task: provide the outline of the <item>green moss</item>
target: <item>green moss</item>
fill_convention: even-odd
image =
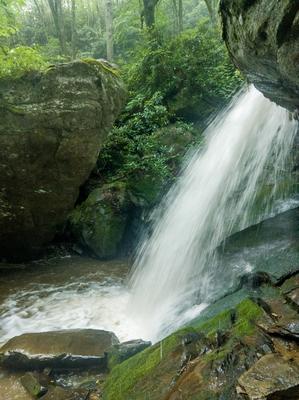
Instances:
[[[236,310],[237,312],[237,320],[233,328],[233,335],[239,338],[246,335],[250,335],[255,329],[255,321],[261,316],[263,312],[261,308],[255,303],[249,299],[245,299],[238,305]]]
[[[126,208],[127,204],[126,195],[126,185],[121,182],[114,182],[92,191],[84,203],[78,206],[72,212],[69,218],[70,224],[70,228],[73,234],[83,245],[92,250],[94,254],[101,258],[110,258],[116,255],[125,230],[127,217]]]
[[[138,394],[135,393],[134,386],[142,380],[150,381],[155,372],[160,369],[161,365],[168,357],[171,352],[175,350],[177,346],[181,345],[182,337],[187,333],[194,332],[194,330],[189,328],[178,331],[160,342],[114,367],[109,375],[104,388],[104,400],[146,399],[147,393],[145,389],[143,394],[138,389]],[[151,383],[154,387],[154,382]]]
[[[112,74],[118,77],[120,76],[119,71],[115,68],[111,66],[108,65],[108,63],[106,64],[101,61],[91,58],[82,58],[81,61],[90,65],[92,65],[105,71],[107,71]]]
[[[182,344],[182,338],[187,334],[199,332],[205,336],[211,344],[211,350],[202,356],[202,360],[207,363],[223,360],[232,352],[236,344],[245,336],[254,334],[256,327],[255,322],[262,314],[262,309],[251,300],[247,298],[240,303],[234,310],[228,310],[221,313],[206,322],[183,329],[171,335],[160,343],[157,344],[136,355],[113,368],[106,382],[104,389],[104,400],[131,400],[154,399],[161,398],[162,394],[156,395],[155,391],[165,387],[166,391],[171,382],[176,377],[181,364],[174,360],[180,359],[183,353]],[[215,339],[217,330],[225,333],[226,339],[223,345],[219,348],[215,348]],[[235,321],[232,321],[232,312],[234,312],[234,317]],[[150,392],[151,396],[147,397]]]
[[[231,310],[228,310],[218,314],[214,317],[203,323],[198,324],[194,325],[194,328],[204,334],[209,338],[213,337],[216,333],[218,330],[225,331],[231,328]]]

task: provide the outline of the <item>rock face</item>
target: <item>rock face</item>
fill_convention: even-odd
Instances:
[[[112,369],[104,385],[103,400],[137,400],[149,398],[153,400],[179,400],[183,399],[206,400],[266,400],[299,399],[298,309],[293,301],[286,299],[287,294],[298,289],[298,273],[293,272],[293,276],[277,284],[262,280],[259,287],[238,290],[208,307],[205,315],[201,315],[187,327],[182,329],[116,366]]]
[[[36,72],[15,80],[0,80],[0,144],[1,148],[0,163],[0,239],[1,243],[0,258],[19,258],[32,255],[51,240],[66,220],[67,215],[73,208],[78,196],[80,186],[85,182],[94,166],[101,146],[124,102],[125,92],[121,82],[114,71],[102,63],[91,60],[87,60],[54,66],[42,73]]]
[[[107,351],[114,345],[119,343],[117,337],[111,332],[100,330],[85,329],[87,330],[71,330],[24,334],[11,339],[0,349],[0,365],[7,368],[28,370],[32,369],[53,368],[57,369],[72,368],[83,368],[96,367],[100,371],[105,371],[107,367]]]
[[[182,159],[188,148],[199,132],[189,131],[178,125],[174,124],[157,131],[152,135],[153,146],[164,151],[164,155],[168,160],[170,176],[165,177],[157,176],[157,171],[142,168],[128,175],[122,170],[118,176],[117,172],[108,183],[102,180],[103,174],[94,171],[84,188],[86,199],[74,209],[69,218],[69,229],[76,242],[80,244],[84,249],[102,259],[107,259],[125,254],[131,250],[135,243],[140,240],[141,227],[145,228],[150,210],[156,205],[165,189],[177,173]],[[113,143],[113,134],[109,140]],[[101,163],[101,152],[98,159]],[[114,152],[116,159],[118,154]]]
[[[265,96],[286,108],[292,111],[299,108],[299,11],[298,0],[221,0],[220,7],[223,24],[223,36],[234,63]]]
[[[123,237],[128,216],[127,210],[128,208],[128,202],[126,190],[126,185],[121,182],[116,182],[94,190],[90,193],[87,199],[71,213],[70,220],[70,228],[76,240],[84,247],[91,250],[98,257],[103,259],[110,258],[116,255]]]

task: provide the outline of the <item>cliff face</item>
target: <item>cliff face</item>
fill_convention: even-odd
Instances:
[[[95,164],[101,146],[124,102],[125,92],[121,82],[109,67],[99,62],[89,60],[55,66],[44,72],[31,73],[18,79],[0,81],[0,144],[1,148],[0,163],[0,258],[22,258],[33,254],[50,241],[65,222],[68,214],[73,208],[79,192],[79,188],[88,177]]]
[[[299,5],[298,0],[221,0],[220,8],[223,24],[223,36],[231,56],[235,64],[264,95],[278,104],[292,111],[298,109],[299,105]]]

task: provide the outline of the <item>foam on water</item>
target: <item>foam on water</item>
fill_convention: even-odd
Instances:
[[[200,311],[208,303],[217,297],[220,285],[230,285],[231,271],[217,273],[216,248],[233,232],[244,228],[252,223],[252,212],[254,203],[270,159],[275,160],[272,173],[273,187],[268,199],[275,196],[280,174],[284,169],[297,129],[297,123],[292,119],[287,111],[271,102],[252,86],[248,90],[235,98],[230,106],[211,123],[206,132],[206,142],[203,148],[192,154],[177,184],[170,190],[162,207],[155,212],[154,217],[153,235],[141,244],[130,282],[133,294],[129,302],[129,312],[143,330],[144,335],[156,340],[166,335],[184,323],[190,310]],[[270,209],[265,205],[264,215],[269,215]]]

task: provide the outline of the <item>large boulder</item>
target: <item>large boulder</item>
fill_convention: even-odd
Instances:
[[[30,256],[52,240],[59,228],[65,223],[67,215],[73,208],[78,196],[80,186],[84,183],[95,165],[100,148],[122,106],[125,96],[124,88],[116,72],[103,63],[92,60],[85,60],[50,67],[47,71],[31,73],[17,79],[0,80],[0,144],[1,148],[0,163],[0,238],[1,244],[0,257],[7,258]]]
[[[221,0],[220,7],[223,24],[223,36],[234,63],[264,95],[279,104],[292,111],[298,109],[299,103],[299,13],[298,0]]]
[[[49,368],[59,369],[74,368],[86,368],[95,367],[99,370],[105,371],[107,367],[107,351],[120,342],[112,332],[101,330],[87,329],[79,330],[66,330],[23,334],[9,340],[0,350],[0,366],[16,370],[21,369],[25,370]]]

